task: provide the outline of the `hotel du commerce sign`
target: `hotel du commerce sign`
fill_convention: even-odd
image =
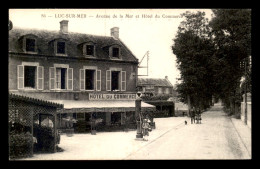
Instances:
[[[138,97],[136,97],[136,93],[128,94],[110,94],[94,93],[90,93],[89,96],[89,100],[134,100]]]

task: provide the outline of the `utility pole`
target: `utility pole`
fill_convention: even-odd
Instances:
[[[149,64],[149,51],[147,51],[141,60],[138,65],[138,68],[146,68],[146,75],[137,75],[140,76],[148,76],[149,71],[148,70],[149,66],[148,62]],[[147,60],[145,61],[147,62],[146,65],[147,66],[140,66],[140,65],[145,57],[146,57]]]

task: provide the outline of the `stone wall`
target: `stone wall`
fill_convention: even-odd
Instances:
[[[251,129],[251,124],[252,118],[251,120],[252,111],[251,98],[251,94],[249,93],[247,93],[247,124]],[[244,123],[245,121],[245,101],[244,103],[245,99],[245,97],[243,94],[243,102],[241,102],[241,119]]]

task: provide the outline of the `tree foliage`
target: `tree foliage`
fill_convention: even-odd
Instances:
[[[214,16],[210,22],[209,25],[211,29],[211,34],[214,38],[213,37],[213,41],[217,49],[214,55],[217,58],[216,67],[215,81],[217,85],[219,90],[216,96],[222,99],[227,107],[232,107],[237,102],[241,101],[241,97],[236,97],[241,94],[240,85],[240,79],[246,72],[244,68],[241,68],[241,62],[248,62],[248,58],[251,54],[251,11],[247,9],[213,9]],[[218,68],[217,66],[222,66]]]
[[[180,95],[180,100],[187,104],[187,98],[189,95],[191,105],[197,107],[205,106],[207,107],[212,97],[219,98],[225,103],[227,107],[232,106],[235,102],[240,101],[241,97],[240,79],[245,73],[245,69],[240,67],[242,61],[248,62],[248,56],[251,56],[251,11],[247,9],[215,9],[212,10],[214,15],[210,22],[207,19],[204,12],[199,12],[195,13],[187,12],[181,15],[185,18],[180,25],[172,47],[172,51],[176,55],[177,61],[177,66],[181,73],[181,79],[182,83],[177,86],[177,90]],[[249,71],[246,81],[248,86],[251,79],[251,71]]]
[[[180,70],[182,83],[178,85],[177,89],[181,100],[187,103],[187,97],[190,96],[191,105],[197,108],[204,108],[208,106],[209,100],[211,100],[211,95],[212,85],[211,87],[212,82],[210,80],[213,75],[210,64],[211,64],[210,59],[214,52],[214,46],[210,39],[209,34],[208,20],[204,17],[206,13],[202,12],[193,13],[187,12],[182,15],[186,18],[179,26],[177,35],[174,40],[174,44],[172,47],[173,53],[176,55],[178,68]]]

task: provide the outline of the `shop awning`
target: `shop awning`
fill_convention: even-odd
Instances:
[[[64,108],[61,113],[70,113],[89,112],[118,112],[135,111],[135,102],[134,100],[120,101],[99,101],[79,100],[81,101],[73,100],[50,100],[53,102],[64,105]],[[155,106],[152,105],[147,103],[142,102],[141,105],[142,112],[143,111],[154,111],[156,110]]]

